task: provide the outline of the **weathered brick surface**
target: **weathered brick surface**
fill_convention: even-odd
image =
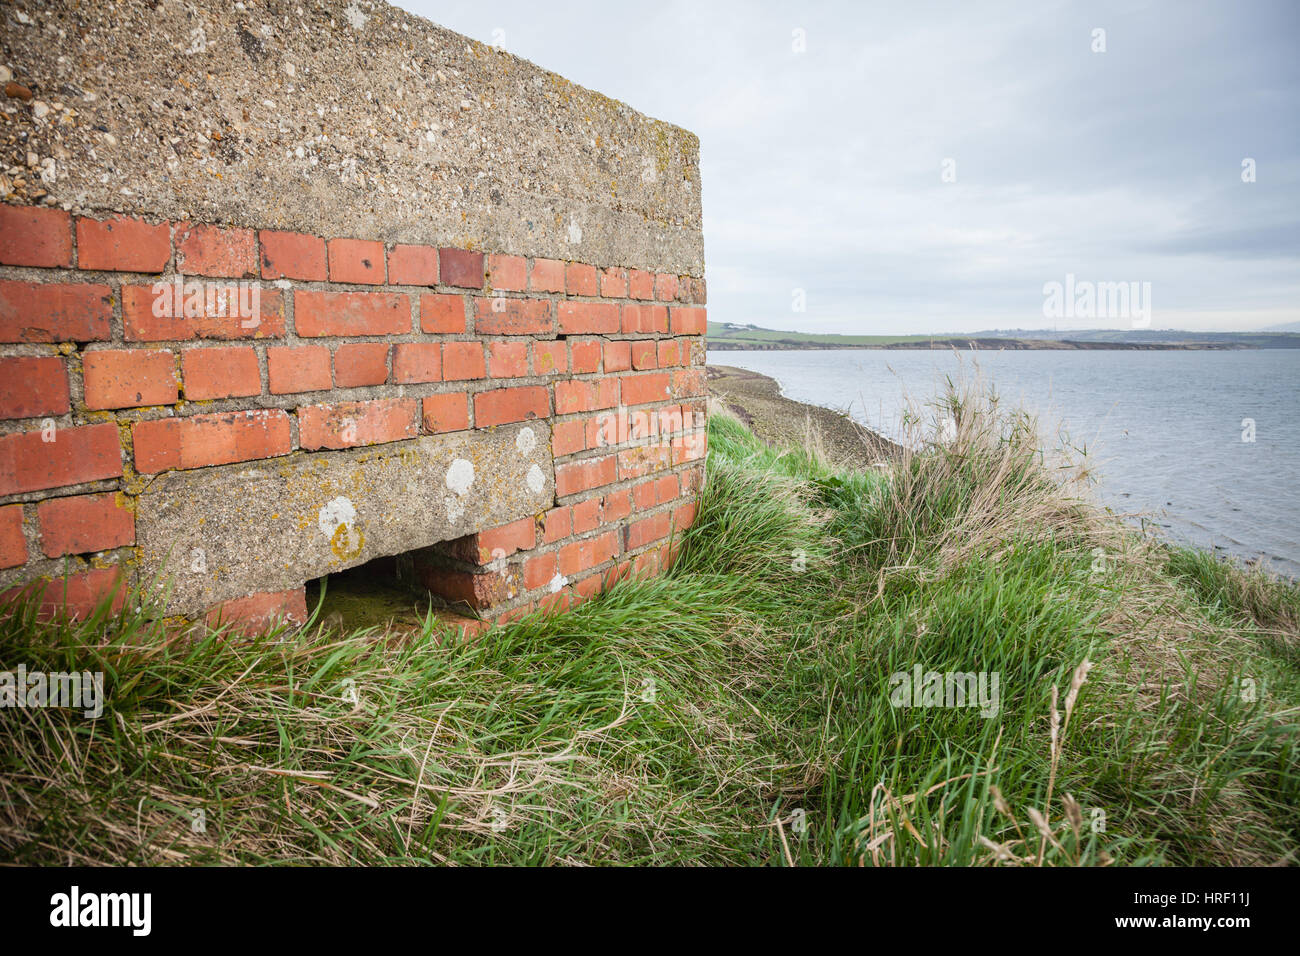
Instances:
[[[149,273],[160,273],[164,271],[171,257],[171,233],[169,223],[151,224],[139,219],[118,216],[104,221],[81,218],[77,223],[78,267],[84,270],[104,270]]]
[[[190,469],[267,458],[288,454],[291,448],[289,415],[281,409],[195,415],[184,418],[166,418],[140,422],[131,427],[136,469],[143,473],[155,473],[171,469]]]
[[[554,468],[543,508],[446,543],[439,561],[416,559],[416,577],[443,599],[468,605],[493,622],[570,607],[631,575],[656,573],[672,560],[674,537],[689,525],[702,481],[704,369],[697,365],[705,323],[703,280],[614,265],[422,244],[130,216],[69,217],[58,211],[0,209],[0,224],[25,231],[26,242],[0,237],[0,426],[13,429],[0,435],[0,590],[11,596],[27,585],[50,613],[86,614],[100,599],[120,599],[136,551],[138,478],[302,455],[335,455],[430,435],[502,434],[525,455],[540,441]],[[305,620],[302,587],[248,594],[207,609],[205,619],[249,634],[277,620]],[[486,481],[474,494],[513,494]],[[550,425],[540,439],[525,425],[542,420]],[[451,507],[431,487],[429,508]],[[256,315],[241,312],[256,286]],[[33,282],[32,267],[52,270]]]
[[[107,341],[110,337],[110,322],[112,314],[112,289],[106,285],[83,283],[55,284],[0,279],[0,342],[15,343],[78,341]]]
[[[0,359],[0,419],[17,419],[47,415],[60,415],[71,409],[67,373],[63,359],[56,357],[15,356]]]
[[[90,409],[109,409],[168,404],[175,402],[179,393],[175,372],[175,359],[171,351],[150,349],[120,350],[93,350],[83,355],[83,372],[86,407]]]
[[[37,509],[43,553],[51,558],[107,550],[132,544],[134,540],[134,515],[125,496],[118,492],[92,495],[54,498],[41,502]]]
[[[60,210],[18,206],[3,204],[0,208],[0,263],[5,265],[55,268],[71,266],[73,253],[71,220],[68,213]]]

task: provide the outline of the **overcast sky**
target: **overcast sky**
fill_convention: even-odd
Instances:
[[[693,0],[649,4],[400,0],[398,5],[485,43],[501,40],[509,52],[700,135],[710,319],[785,329],[840,332],[943,332],[1003,328],[1132,327],[1125,319],[1045,319],[1045,282],[1150,282],[1151,328],[1250,329],[1300,320],[1300,1],[949,2],[736,3]],[[1255,160],[1255,183],[1243,182],[1243,159]],[[806,311],[795,312],[795,289],[805,290]],[[1105,52],[1095,52],[1097,28],[1104,30]]]

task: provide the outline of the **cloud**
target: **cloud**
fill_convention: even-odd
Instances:
[[[700,135],[710,318],[780,328],[846,332],[973,331],[991,326],[1042,326],[1042,285],[1070,273],[1100,281],[1150,281],[1159,327],[1244,328],[1300,319],[1300,67],[1292,49],[1300,27],[1300,8],[1286,0],[1245,5],[1111,2],[788,4],[670,2],[656,5],[473,3],[448,4],[406,0],[399,5],[487,43],[503,30],[507,50]],[[791,312],[794,288],[807,291],[808,312]],[[1241,181],[1245,158],[1256,161],[1256,182]],[[806,52],[791,49],[794,30],[804,30]],[[1093,52],[1096,29],[1105,30],[1105,53]],[[947,159],[956,181],[940,178]]]

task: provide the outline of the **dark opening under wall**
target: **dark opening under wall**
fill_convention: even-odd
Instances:
[[[319,620],[328,629],[348,634],[367,627],[397,634],[415,634],[422,631],[431,616],[436,622],[458,627],[468,625],[474,614],[465,604],[453,604],[431,592],[428,587],[415,581],[411,571],[412,557],[404,555],[379,558],[356,567],[306,582],[306,599],[309,612],[324,598]]]

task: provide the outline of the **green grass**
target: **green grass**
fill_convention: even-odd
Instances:
[[[95,722],[60,709],[0,710],[0,857],[23,863],[510,863],[807,865],[964,864],[1259,864],[1293,861],[1300,834],[1300,773],[1297,762],[1297,587],[1137,538],[1050,481],[1025,422],[956,394],[941,408],[957,418],[957,436],[873,473],[834,471],[804,449],[770,449],[724,413],[711,417],[708,475],[698,516],[669,575],[624,583],[566,615],[528,617],[466,645],[440,641],[436,629],[399,648],[375,632],[333,635],[317,624],[242,644],[219,634],[169,641],[145,605],[75,624],[37,623],[29,606],[0,622],[0,668],[104,670],[109,691],[106,713]],[[997,673],[1001,700],[995,718],[970,708],[892,706],[890,675],[923,670]],[[201,809],[206,832],[190,825]]]

